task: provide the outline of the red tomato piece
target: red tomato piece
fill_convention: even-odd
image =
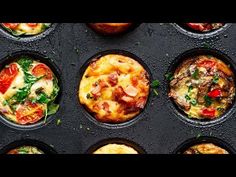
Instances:
[[[199,62],[196,64],[200,67],[211,68],[215,66],[216,64],[217,63],[213,60],[203,60]]]
[[[37,27],[38,23],[27,23],[27,25],[32,28],[33,28]]]
[[[5,67],[0,73],[0,92],[3,94],[7,91],[13,81],[16,77],[19,71],[18,68],[17,64],[13,63],[14,64],[10,64],[9,67]]]
[[[16,27],[20,24],[18,23],[3,23],[1,24],[7,28],[14,29],[12,30],[16,29]]]
[[[205,117],[212,119],[215,118],[216,114],[216,110],[213,108],[206,108],[202,110],[201,114]]]
[[[220,89],[215,89],[211,91],[208,93],[208,95],[209,97],[214,98],[221,97],[222,93]]]
[[[31,123],[30,124],[34,123],[38,121],[42,118],[44,117],[44,111],[42,105],[37,103],[36,103],[27,102],[22,105],[16,110],[16,118],[18,123],[23,125]]]
[[[32,74],[37,77],[40,77],[45,76],[43,77],[49,80],[51,80],[53,78],[53,74],[50,68],[44,64],[41,63],[37,65],[32,69]]]

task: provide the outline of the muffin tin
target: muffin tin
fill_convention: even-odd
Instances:
[[[180,57],[188,51],[211,51],[226,57],[221,60],[229,63],[235,71],[236,55],[236,48],[234,44],[236,37],[236,24],[228,24],[220,30],[216,30],[213,34],[206,34],[207,38],[200,35],[191,35],[176,24],[162,23],[142,23],[133,30],[121,35],[115,36],[106,36],[100,35],[91,30],[85,23],[63,23],[54,25],[43,33],[35,37],[29,37],[30,39],[20,39],[11,37],[0,29],[0,69],[9,59],[8,58],[18,52],[22,53],[27,52],[44,56],[44,61],[51,66],[60,81],[61,91],[59,99],[60,107],[57,113],[51,117],[47,124],[40,126],[36,126],[32,129],[21,127],[12,126],[6,123],[0,123],[0,144],[1,154],[12,142],[29,139],[42,142],[53,148],[56,153],[63,154],[81,154],[90,152],[91,148],[99,146],[105,142],[109,143],[114,140],[126,143],[131,146],[140,148],[142,152],[149,154],[170,154],[178,152],[179,147],[185,142],[199,140],[203,137],[210,137],[224,146],[232,148],[230,152],[234,153],[234,149],[236,149],[236,137],[235,102],[225,115],[220,118],[208,123],[202,123],[190,122],[180,111],[168,97],[168,87],[169,83],[165,77],[179,62]],[[125,52],[138,57],[135,57],[145,68],[149,72],[151,81],[157,79],[161,82],[157,97],[151,88],[148,101],[143,111],[132,120],[121,125],[117,125],[109,126],[95,121],[79,102],[77,95],[79,85],[83,72],[91,59],[95,56],[107,51],[112,52]],[[206,142],[211,140],[205,139]]]

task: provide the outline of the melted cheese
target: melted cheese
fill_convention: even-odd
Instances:
[[[125,145],[119,144],[110,144],[106,145],[96,150],[93,154],[138,154],[138,152],[134,149],[131,147]]]
[[[14,31],[17,33],[22,34],[29,35],[33,35],[41,33],[43,30],[43,23],[38,23],[36,27],[31,27],[26,24],[28,23],[20,23]]]

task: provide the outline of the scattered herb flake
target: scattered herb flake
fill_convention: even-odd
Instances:
[[[188,92],[191,92],[193,88],[193,86],[191,84],[188,88]]]
[[[208,96],[207,95],[205,96],[204,97],[206,107],[209,107],[212,103],[212,99]]]
[[[153,88],[157,88],[160,84],[159,80],[154,80],[151,84],[152,89]]]
[[[173,74],[172,73],[169,73],[165,74],[166,79],[169,81],[173,80],[174,78]]]
[[[188,96],[190,95],[185,95],[185,99],[188,101],[192,99]]]
[[[61,124],[61,119],[57,119],[57,120],[56,124],[59,125]]]
[[[219,76],[218,75],[214,75],[213,79],[213,83],[217,84],[219,80]]]
[[[190,102],[193,106],[197,105],[197,100],[196,99],[192,99]]]
[[[157,96],[159,95],[157,90],[155,89],[153,89],[154,94]]]

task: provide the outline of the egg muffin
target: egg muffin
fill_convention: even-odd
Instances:
[[[43,32],[51,26],[51,23],[1,23],[2,27],[12,34],[12,35],[17,36],[30,36],[39,34]]]
[[[108,123],[120,123],[125,122],[133,118],[140,113],[140,111],[144,108],[148,98],[149,92],[149,76],[147,72],[142,65],[135,60],[127,56],[119,54],[107,54],[97,58],[91,61],[84,73],[80,83],[78,94],[79,99],[81,104],[85,106],[89,112],[91,112],[98,121]]]
[[[39,121],[44,117],[46,122],[47,115],[48,116],[56,113],[59,107],[59,105],[55,103],[55,100],[58,95],[59,91],[58,81],[56,77],[50,68],[45,64],[35,60],[28,56],[21,56],[17,57],[15,61],[7,65],[1,70],[0,75],[0,114],[4,118],[17,124],[22,125],[26,125],[33,124]]]
[[[133,148],[129,146],[122,144],[108,144],[106,145],[105,145],[99,148],[95,151],[94,150],[93,154],[138,154],[138,152]]]
[[[172,79],[170,82],[170,87],[169,96],[178,106],[181,109],[187,114],[189,118],[193,119],[206,120],[211,120],[216,119],[220,116],[227,111],[227,110],[232,104],[234,100],[235,95],[235,91],[234,74],[229,66],[219,59],[211,55],[197,55],[199,56],[188,57],[184,62],[179,65],[175,71]]]

